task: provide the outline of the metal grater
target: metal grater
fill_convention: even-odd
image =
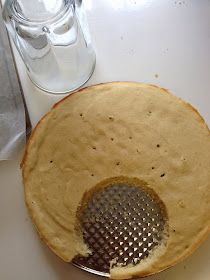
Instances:
[[[78,256],[73,260],[73,264],[82,269],[98,275],[109,277],[110,267],[114,267],[116,263],[125,266],[129,264],[138,264],[142,260],[146,258],[155,247],[159,245],[164,236],[166,223],[166,214],[164,209],[158,201],[149,193],[143,188],[118,183],[107,187],[93,193],[86,206],[81,212],[80,219],[84,240],[91,250],[92,254],[87,257]]]

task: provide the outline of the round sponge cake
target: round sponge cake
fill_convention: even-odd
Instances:
[[[28,143],[22,163],[22,170],[26,203],[33,221],[41,237],[54,252],[65,261],[69,262],[77,255],[88,255],[89,250],[78,230],[78,219],[77,212],[81,205],[84,195],[92,190],[102,182],[114,178],[134,178],[143,182],[154,191],[164,205],[167,212],[167,235],[162,245],[149,257],[138,264],[124,267],[116,266],[110,270],[111,278],[129,278],[133,276],[144,276],[158,272],[177,263],[193,252],[196,248],[208,235],[210,231],[210,132],[204,121],[195,109],[180,99],[170,94],[164,89],[151,85],[128,82],[115,82],[87,87],[68,96],[55,105],[50,112],[43,117],[34,130]]]

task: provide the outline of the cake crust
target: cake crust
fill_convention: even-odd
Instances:
[[[143,180],[156,192],[166,207],[168,214],[169,236],[165,246],[150,258],[135,266],[113,268],[110,273],[113,279],[125,279],[137,276],[141,277],[153,274],[172,266],[186,258],[206,239],[210,232],[210,132],[202,117],[191,105],[172,95],[166,90],[157,86],[131,82],[115,82],[86,87],[66,97],[56,104],[39,122],[33,132],[27,144],[21,165],[24,187],[26,204],[33,222],[40,236],[47,244],[53,252],[68,263],[78,254],[87,255],[89,251],[81,236],[77,232],[75,228],[77,221],[76,213],[84,194],[100,182],[108,178],[123,176]]]

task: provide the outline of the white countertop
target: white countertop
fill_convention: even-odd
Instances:
[[[182,1],[168,0],[83,0],[87,13],[93,44],[96,51],[97,61],[95,72],[87,84],[93,84],[103,82],[121,80],[146,82],[160,85],[168,89],[176,95],[181,97],[196,107],[210,127],[210,0],[188,0]],[[7,280],[63,280],[100,279],[58,259],[39,239],[31,223],[25,207],[19,166],[22,150],[19,156],[15,161],[0,162],[1,195],[0,200],[0,280]],[[210,239],[208,239],[192,256],[177,266],[157,275],[145,279],[149,280],[210,280]],[[35,87],[28,78],[24,66],[17,53],[15,52],[18,69],[31,119],[34,126],[42,115],[57,101],[63,97],[45,93]]]

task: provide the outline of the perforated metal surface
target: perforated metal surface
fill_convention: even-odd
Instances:
[[[143,188],[136,187],[123,184],[116,184],[105,188],[94,193],[88,202],[87,206],[81,213],[80,219],[83,232],[84,240],[93,253],[87,257],[76,257],[73,262],[76,266],[93,273],[104,276],[109,276],[110,262],[112,267],[118,263],[124,266],[131,263],[136,264],[148,256],[151,251],[159,244],[163,236],[166,218],[163,210],[159,203]]]

